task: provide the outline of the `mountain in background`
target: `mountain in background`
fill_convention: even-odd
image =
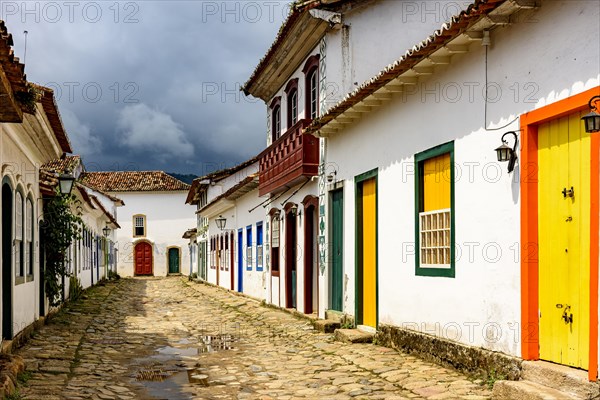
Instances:
[[[197,175],[189,174],[183,174],[167,172],[168,175],[172,176],[177,179],[188,184],[191,184],[194,179],[198,177]]]

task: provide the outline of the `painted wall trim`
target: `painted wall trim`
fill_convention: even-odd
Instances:
[[[537,157],[538,141],[538,125],[588,108],[589,98],[600,94],[600,87],[597,87],[522,115],[520,120],[522,133],[521,140],[521,261],[521,318],[522,358],[526,360],[539,360],[539,292],[538,221],[538,161]],[[590,323],[589,346],[589,364],[588,377],[590,381],[596,381],[598,376],[598,300],[599,210],[599,200],[600,138],[598,134],[591,134],[591,174],[590,255]]]

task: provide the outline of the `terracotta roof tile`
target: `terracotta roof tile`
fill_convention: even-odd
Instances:
[[[187,191],[191,186],[169,175],[163,171],[117,171],[115,172],[86,172],[82,177],[83,183],[99,190],[109,192],[139,192],[162,191]]]
[[[237,172],[251,165],[259,160],[259,156],[255,156],[250,159],[243,162],[235,166],[228,168],[219,170],[194,179],[188,193],[186,200],[186,204],[197,204],[198,200],[195,196],[198,194],[202,186],[201,182],[207,180],[217,182],[228,177]]]
[[[8,31],[4,22],[0,19],[0,66],[3,76],[0,80],[1,83],[0,88],[0,105],[2,105],[0,112],[0,117],[3,122],[22,122],[23,118],[22,112],[28,107],[18,102],[18,97],[29,92],[26,77],[24,64],[20,62],[19,58],[15,56],[12,48],[13,44],[13,40],[12,36]]]
[[[52,197],[56,195],[56,187],[58,184],[58,179],[55,173],[43,169],[39,169],[39,188],[42,196],[47,197]]]
[[[73,172],[77,166],[81,163],[81,157],[78,155],[71,155],[56,159],[42,165],[41,169],[52,172],[63,173],[68,170],[68,171]]]

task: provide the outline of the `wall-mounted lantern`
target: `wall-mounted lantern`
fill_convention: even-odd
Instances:
[[[69,195],[71,192],[75,181],[75,177],[69,172],[65,171],[65,173],[60,174],[58,178],[59,184],[60,193],[63,195]]]
[[[108,226],[108,225],[106,226],[102,229],[104,237],[107,238],[108,238],[109,235],[111,230]]]
[[[217,226],[221,231],[225,229],[226,225],[226,218],[224,218],[221,214],[215,221]]]
[[[589,104],[591,111],[590,113],[586,115],[580,119],[584,121],[586,132],[589,133],[593,133],[600,132],[600,114],[598,109],[600,102],[600,96],[595,96],[590,99]]]
[[[499,162],[509,162],[508,167],[508,172],[513,172],[515,163],[517,159],[516,151],[518,143],[518,138],[515,132],[511,131],[504,134],[501,139],[502,141],[502,145],[495,149],[497,156]],[[514,138],[514,144],[513,148],[509,147],[508,142],[504,139],[508,135],[512,135]]]

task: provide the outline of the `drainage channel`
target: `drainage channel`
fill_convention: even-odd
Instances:
[[[201,363],[203,355],[223,351],[236,350],[236,345],[238,338],[231,334],[203,335],[199,341],[189,338],[181,339],[172,346],[164,346],[156,349],[156,353],[145,358],[137,359],[135,363],[138,367],[137,373],[132,377],[143,386],[147,395],[159,399],[180,400],[194,399],[195,388],[207,387],[210,385],[209,381],[208,366]]]

